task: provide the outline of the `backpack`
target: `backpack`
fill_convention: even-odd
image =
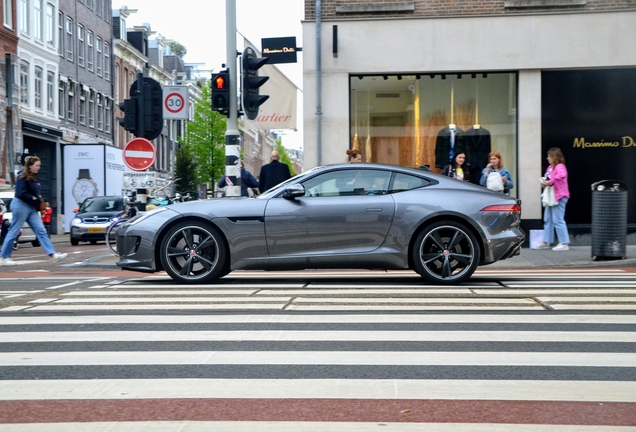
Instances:
[[[486,179],[486,185],[487,189],[492,190],[498,192],[504,192],[504,186],[502,177],[499,171],[491,171],[488,175]]]

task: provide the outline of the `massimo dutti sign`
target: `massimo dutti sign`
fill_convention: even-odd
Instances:
[[[542,153],[543,171],[547,168],[546,153],[550,147],[559,147],[563,151],[568,171],[569,187],[571,196],[566,209],[566,222],[571,225],[591,225],[591,184],[601,180],[612,179],[624,182],[628,189],[628,223],[631,228],[636,228],[636,131],[636,84],[636,68],[604,69],[542,72]]]
[[[296,47],[296,37],[280,37],[278,38],[265,38],[261,39],[262,48],[261,51],[263,57],[267,57],[269,59],[268,64],[295,63],[297,62],[297,53],[300,49]]]

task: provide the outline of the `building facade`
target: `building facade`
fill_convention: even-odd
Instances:
[[[541,1],[440,1],[408,0],[388,1],[306,0],[304,24],[304,164],[309,168],[322,164],[345,162],[345,150],[357,146],[368,160],[411,166],[429,165],[434,172],[447,163],[449,154],[442,151],[451,131],[473,152],[472,167],[484,166],[483,156],[492,150],[500,151],[516,185],[511,194],[523,200],[523,223],[526,230],[542,227],[539,179],[546,167],[546,150],[552,147],[561,147],[569,169],[571,197],[565,219],[572,229],[590,230],[591,182],[613,177],[626,183],[630,190],[630,208],[636,209],[636,175],[630,170],[636,126],[636,111],[630,101],[636,96],[636,51],[631,48],[636,32],[636,1],[569,0]],[[630,226],[636,227],[636,211],[630,211]]]
[[[16,137],[14,131],[20,130],[19,101],[19,87],[14,76],[17,69],[14,64],[16,60],[18,39],[16,8],[16,0],[3,0],[3,6],[0,14],[2,21],[0,28],[0,161],[1,165],[0,172],[0,187],[8,183],[12,183],[12,175],[11,168],[15,159],[14,142]],[[11,93],[11,99],[8,98],[7,92]]]

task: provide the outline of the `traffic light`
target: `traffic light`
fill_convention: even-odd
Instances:
[[[230,80],[229,71],[225,70],[212,75],[212,94],[211,99],[212,109],[219,112],[225,116],[229,116],[230,104]]]
[[[161,133],[163,129],[163,92],[160,84],[152,78],[140,76],[131,86],[130,91],[131,97],[118,104],[118,106],[124,113],[124,117],[119,119],[119,123],[126,130],[133,133],[136,137],[143,137],[150,140],[157,138]],[[141,79],[141,88],[138,87],[139,79]]]
[[[156,138],[161,134],[164,125],[163,118],[163,93],[161,85],[154,79],[147,77],[143,77],[143,115],[144,129],[142,134],[136,136],[141,136],[149,140],[152,140]]]
[[[127,99],[117,105],[124,114],[124,117],[118,119],[120,124],[125,130],[130,132],[134,134],[137,130],[137,115],[138,95],[136,95],[131,97],[131,99]]]
[[[270,97],[267,95],[260,95],[260,87],[270,78],[267,76],[258,76],[258,70],[268,61],[268,57],[257,58],[255,50],[248,46],[244,51],[242,57],[242,71],[241,75],[242,85],[242,107],[244,112],[248,119],[253,120],[257,118],[259,107]]]

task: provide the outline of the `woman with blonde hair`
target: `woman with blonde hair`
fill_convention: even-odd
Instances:
[[[500,175],[503,185],[503,190],[497,190],[503,193],[509,195],[511,190],[514,186],[510,173],[504,166],[502,156],[499,151],[492,151],[489,155],[489,164],[483,169],[480,181],[480,185],[492,189],[488,185],[488,177],[491,173],[496,172]]]
[[[564,218],[566,205],[570,197],[568,183],[568,173],[565,164],[564,156],[559,148],[554,147],[548,150],[547,154],[547,158],[549,165],[544,175],[542,183],[542,188],[549,186],[553,187],[557,205],[544,207],[544,220],[543,241],[533,248],[536,249],[550,249],[550,245],[554,240],[554,234],[555,230],[559,243],[551,249],[554,251],[568,251],[570,240],[568,230]]]

